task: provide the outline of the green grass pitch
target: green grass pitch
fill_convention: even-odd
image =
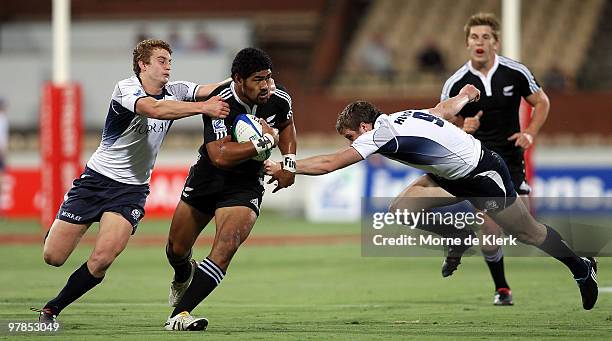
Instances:
[[[239,250],[221,286],[192,314],[210,318],[209,328],[205,333],[166,332],[162,326],[171,309],[166,305],[171,269],[167,264],[162,243],[138,243],[140,239],[158,237],[161,242],[167,233],[168,221],[144,220],[131,243],[111,268],[102,284],[67,308],[59,317],[64,329],[55,335],[0,333],[0,339],[53,339],[122,340],[215,339],[294,340],[317,339],[385,340],[394,339],[442,340],[470,339],[589,340],[609,340],[612,336],[612,292],[602,292],[594,311],[582,311],[578,289],[565,267],[550,258],[506,258],[506,273],[514,295],[515,307],[496,307],[492,305],[493,287],[486,267],[481,257],[468,257],[452,277],[443,279],[440,274],[441,258],[362,258],[358,238],[302,243],[296,238],[284,245],[249,243]],[[58,292],[67,278],[86,258],[91,250],[91,244],[80,245],[64,266],[56,268],[45,265],[41,257],[42,244],[0,244],[0,320],[5,326],[9,320],[35,320],[35,314],[29,311],[30,306],[39,307]],[[264,212],[251,236],[359,236],[359,224],[333,224],[317,225]],[[41,233],[34,222],[0,221],[0,234],[17,233],[29,236]],[[600,258],[599,287],[612,287],[612,259]],[[206,256],[209,246],[203,245],[193,250],[197,260]]]

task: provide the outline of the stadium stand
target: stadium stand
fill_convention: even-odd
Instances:
[[[591,47],[587,53],[588,61],[583,63],[582,68],[578,74],[577,81],[579,87],[583,89],[593,90],[608,89],[612,88],[612,40],[609,38],[612,33],[612,22],[606,18],[612,18],[612,3],[605,0],[599,22],[599,26],[595,30],[594,39],[590,45]]]
[[[500,2],[495,0],[467,0],[454,3],[450,7],[448,2],[443,0],[417,0],[413,1],[381,0],[373,3],[367,15],[348,49],[346,62],[342,65],[335,83],[336,94],[345,94],[356,91],[384,97],[390,97],[408,93],[425,96],[439,92],[440,82],[445,78],[424,74],[418,70],[415,57],[427,41],[434,38],[440,47],[449,68],[454,69],[465,62],[466,55],[457,51],[463,51],[464,41],[463,24],[470,15],[477,11],[501,13]],[[536,76],[541,76],[557,65],[571,78],[575,78],[580,68],[584,64],[589,45],[595,36],[599,17],[603,16],[604,0],[534,0],[522,8],[523,26],[522,61],[531,67]],[[360,76],[362,69],[359,62],[359,55],[369,36],[380,31],[385,33],[386,43],[393,52],[394,69],[397,70],[397,78],[392,85],[385,84],[385,78],[375,75]]]
[[[335,115],[350,100],[358,98],[374,100],[385,111],[401,110],[407,107],[423,107],[435,104],[445,75],[419,73],[415,56],[429,39],[434,38],[444,57],[447,70],[453,70],[465,61],[463,25],[469,15],[478,11],[490,11],[501,15],[501,0],[464,0],[451,3],[444,0],[338,0],[291,1],[271,0],[264,5],[234,0],[220,2],[184,1],[179,8],[165,1],[148,0],[146,16],[141,12],[143,1],[126,2],[119,0],[99,2],[72,0],[74,24],[89,24],[102,21],[121,27],[127,22],[155,18],[157,24],[174,20],[210,22],[217,20],[251,19],[253,44],[268,50],[274,61],[278,80],[292,92],[300,137],[309,141],[306,135],[313,134],[312,141],[327,141],[334,132]],[[612,15],[612,8],[606,0],[533,0],[523,4],[523,61],[533,70],[540,81],[549,68],[557,65],[572,77],[578,76],[581,89],[609,89],[612,85],[611,41],[612,23],[602,20]],[[610,115],[602,115],[609,107],[609,96],[605,94],[580,93],[578,97],[554,95],[553,108],[556,119],[547,123],[542,134],[562,135],[587,135],[586,128],[606,139],[609,134],[605,128],[611,121]],[[358,56],[369,36],[382,31],[385,44],[392,52],[394,75],[391,81],[380,75],[363,73]],[[4,35],[12,23],[47,25],[50,18],[50,2],[23,0],[8,2],[0,15]],[[15,148],[37,149],[35,107],[32,112],[10,113],[19,121],[31,116],[31,126],[12,124]],[[171,134],[166,145],[191,148],[199,142],[199,132],[183,134]],[[98,121],[89,119],[84,123],[89,132],[84,146],[94,146],[99,138]],[[0,39],[0,59],[16,53],[8,44],[14,40]],[[131,35],[120,52],[113,54],[122,66],[132,42]],[[597,121],[581,122],[571,111],[581,110],[585,117],[597,117]],[[74,68],[84,63],[86,53],[74,54]],[[186,66],[191,56],[182,55],[179,63]],[[585,107],[579,104],[586,99],[591,103],[602,103]],[[602,141],[602,139],[583,137],[581,141]],[[45,78],[44,71],[30,73]],[[85,46],[82,41],[72,47]],[[231,46],[225,51],[232,51],[235,47]],[[9,101],[14,107],[17,100]],[[86,96],[95,92],[87,90]]]

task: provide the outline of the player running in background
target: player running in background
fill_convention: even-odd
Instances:
[[[428,173],[409,185],[391,204],[390,211],[405,210],[412,212],[455,204],[457,197],[468,198],[477,209],[484,210],[508,233],[524,243],[533,245],[560,261],[568,267],[579,286],[584,310],[592,309],[597,299],[596,264],[594,258],[580,258],[572,251],[555,230],[536,221],[531,215],[522,201],[518,199],[508,169],[500,156],[482,146],[480,141],[446,121],[458,113],[467,103],[477,101],[481,93],[473,85],[466,85],[460,90],[458,95],[441,102],[434,108],[426,110],[409,110],[386,115],[369,103],[360,101],[349,104],[339,115],[336,127],[338,132],[353,143],[350,147],[332,154],[312,157],[297,161],[297,174],[320,175],[335,171],[360,161],[372,154],[377,153]],[[430,197],[429,207],[416,207],[415,201],[408,199]],[[279,165],[271,161],[266,161],[266,172],[273,173],[279,169]],[[448,192],[446,198],[440,196],[440,187]]]
[[[222,97],[230,106],[230,115],[223,120],[204,117],[204,142],[200,148],[198,161],[191,168],[171,223],[166,250],[167,257],[175,272],[169,299],[170,305],[175,307],[165,323],[166,330],[206,330],[209,320],[190,316],[191,311],[209,295],[223,280],[232,258],[251,231],[258,217],[264,190],[263,162],[250,159],[278,144],[284,160],[283,167],[272,173],[272,181],[279,182],[275,190],[293,185],[295,173],[296,134],[292,116],[292,101],[290,95],[279,85],[273,95],[269,94],[269,83],[272,73],[272,61],[266,53],[256,48],[247,48],[238,52],[232,64],[231,75],[233,81],[214,90],[212,94]],[[230,136],[237,115],[246,113],[260,117],[264,134],[259,140],[242,143],[233,142]],[[192,248],[201,231],[214,217],[216,232],[210,253],[198,264],[192,260]]]
[[[441,94],[441,102],[458,94],[461,88],[467,84],[473,84],[481,91],[481,100],[466,105],[457,115],[454,123],[481,141],[484,146],[500,155],[507,165],[516,191],[519,195],[526,196],[530,194],[530,188],[526,181],[525,172],[524,151],[532,146],[540,129],[545,122],[550,108],[549,99],[526,66],[509,58],[497,55],[499,48],[500,24],[494,15],[489,13],[478,13],[469,18],[464,28],[466,44],[470,59],[446,81]],[[513,305],[512,294],[504,273],[503,251],[501,246],[483,246],[481,248],[495,285],[494,305]],[[530,125],[524,130],[520,130],[519,109],[522,97],[534,108]],[[447,257],[443,265],[442,272],[444,277],[450,276],[458,267],[463,249],[459,248],[459,253]],[[487,217],[482,227],[483,234],[501,236],[501,229],[493,220]]]
[[[227,117],[230,108],[218,95],[204,102],[193,102],[207,97],[218,84],[204,86],[184,81],[169,82],[171,67],[171,48],[166,42],[159,40],[145,40],[137,44],[133,52],[133,69],[135,76],[119,81],[116,85],[110,101],[100,145],[88,161],[84,171],[69,190],[45,239],[43,255],[47,264],[59,267],[65,262],[91,224],[99,221],[99,230],[93,251],[89,257],[69,278],[63,289],[39,311],[41,322],[53,322],[63,309],[101,282],[111,264],[124,249],[145,213],[144,208],[149,189],[149,182],[157,154],[173,120],[194,115],[203,114],[218,118]]]

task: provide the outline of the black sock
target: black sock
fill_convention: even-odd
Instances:
[[[573,252],[562,238],[559,233],[547,225],[545,225],[547,229],[547,236],[543,243],[537,247],[548,254],[560,261],[568,267],[576,279],[577,278],[582,278],[587,275],[588,267],[582,259]]]
[[[174,280],[179,283],[183,283],[187,281],[191,273],[191,264],[192,250],[190,249],[187,255],[183,256],[176,256],[169,251],[169,245],[166,245],[166,253],[169,263],[173,268],[175,272],[174,276]]]
[[[54,315],[58,315],[63,309],[90,290],[102,281],[104,277],[100,278],[94,277],[89,271],[87,267],[87,261],[82,266],[75,271],[69,278],[66,284],[57,296],[46,304],[44,308],[50,308]]]
[[[193,280],[181,300],[175,308],[170,317],[172,317],[184,311],[190,312],[201,302],[219,285],[225,274],[217,265],[208,258],[205,258],[198,266],[195,270]]]
[[[504,263],[503,252],[502,248],[498,248],[496,252],[490,254],[483,252],[484,257],[487,265],[488,266],[495,285],[495,289],[506,288],[510,289],[510,288],[505,278]]]

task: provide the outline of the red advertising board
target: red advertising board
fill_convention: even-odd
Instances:
[[[5,174],[0,195],[0,205],[2,214],[9,218],[33,218],[40,217],[42,205],[41,197],[42,193],[41,172],[39,168],[9,168]],[[171,216],[179,200],[183,185],[188,173],[188,166],[182,168],[156,168],[153,172],[150,184],[151,190],[145,208],[147,217],[167,218]],[[61,202],[50,208],[54,217]]]

